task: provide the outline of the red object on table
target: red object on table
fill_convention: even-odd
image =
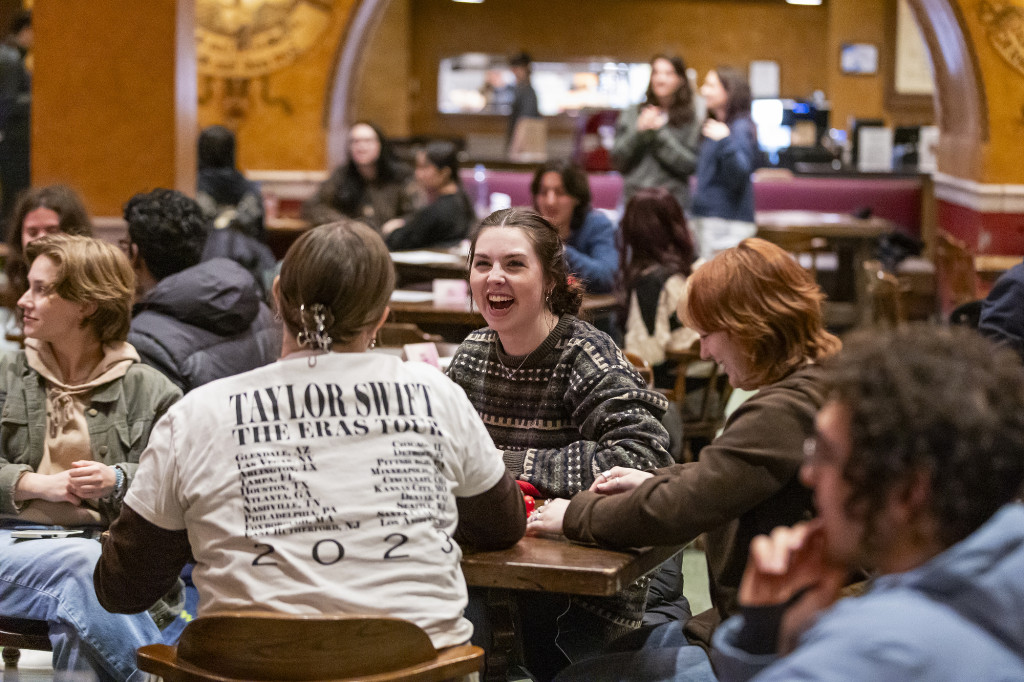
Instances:
[[[536,498],[542,497],[539,491],[535,486],[528,482],[520,480],[515,481],[520,486],[521,492],[525,495],[530,495]]]
[[[523,495],[527,515],[532,514],[536,507],[536,505],[534,497],[529,495]]]

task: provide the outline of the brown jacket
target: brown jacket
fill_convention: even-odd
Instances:
[[[713,610],[695,618],[686,628],[692,639],[706,644],[716,623],[737,612],[737,593],[751,539],[780,525],[791,525],[812,515],[811,494],[796,477],[803,458],[803,441],[813,433],[813,418],[823,402],[821,367],[809,365],[760,390],[731,415],[722,434],[700,452],[700,461],[655,470],[655,476],[630,493],[606,496],[584,491],[573,497],[564,518],[564,533],[571,539],[616,547],[683,544],[706,531],[706,550]]]

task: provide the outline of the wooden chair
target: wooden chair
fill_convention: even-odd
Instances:
[[[780,231],[771,233],[770,240],[774,243],[792,254],[799,264],[811,273],[813,280],[818,281],[818,269],[819,259],[822,255],[833,252],[828,240],[823,237],[812,236],[795,232],[784,232]]]
[[[439,335],[426,333],[413,323],[396,323],[388,322],[383,325],[377,334],[377,344],[383,347],[399,347],[409,344],[422,343],[426,342],[443,343],[444,339]]]
[[[667,359],[676,363],[676,381],[673,390],[665,392],[667,397],[677,405],[681,411],[685,449],[685,458],[692,462],[702,446],[712,441],[724,423],[726,406],[734,388],[729,384],[727,375],[721,372],[718,364],[700,359],[699,341],[695,341],[687,351],[666,351]],[[699,390],[687,390],[688,375],[692,383],[699,383]],[[702,371],[694,373],[687,370],[700,366]]]
[[[884,270],[879,261],[865,261],[863,265],[866,273],[867,291],[870,303],[872,323],[877,326],[894,328],[907,322],[907,318],[901,300],[900,284],[896,276]]]
[[[49,639],[49,627],[47,621],[6,617],[0,617],[0,647],[5,668],[16,669],[20,656],[20,649],[47,651],[53,650]]]
[[[935,260],[939,299],[942,313],[946,315],[953,309],[966,303],[981,298],[978,285],[978,279],[973,258],[965,243],[946,233],[941,231],[936,234],[935,245]]]
[[[625,356],[634,366],[641,375],[646,383],[648,388],[654,387],[654,375],[653,370],[649,362],[637,354],[630,352],[624,352]]]
[[[909,321],[925,321],[934,319],[936,309],[935,274],[934,269],[929,262],[922,259],[908,259],[900,264],[895,274],[885,271],[878,260],[868,260],[863,263],[867,294],[870,303],[871,321],[876,325],[894,327]]]
[[[167,682],[186,682],[244,680],[296,681],[370,679],[376,681],[405,680],[432,682],[462,677],[480,671],[485,653],[478,646],[462,645],[436,651],[425,631],[409,621],[388,617],[337,615],[297,615],[261,612],[226,612],[195,619],[186,626],[176,647],[157,643],[139,648],[137,658],[138,666],[143,671],[161,676]]]

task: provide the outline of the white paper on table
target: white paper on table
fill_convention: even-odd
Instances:
[[[468,284],[466,280],[456,279],[435,279],[432,283],[432,290],[434,303],[440,307],[461,307],[465,305],[468,299]]]
[[[407,360],[414,361],[424,362],[433,366],[441,370],[439,354],[436,344],[432,342],[425,342],[423,343],[407,344],[402,346]]]
[[[397,289],[392,292],[390,300],[396,303],[420,303],[432,301],[434,296],[432,291],[421,291],[413,290]]]
[[[441,252],[420,250],[422,251],[413,251],[391,252],[391,259],[395,263],[414,265],[443,264],[444,265],[464,265],[466,257],[461,255]]]

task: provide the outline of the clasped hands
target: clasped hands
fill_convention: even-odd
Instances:
[[[68,502],[78,507],[85,499],[101,499],[109,496],[114,490],[116,482],[116,473],[113,467],[92,460],[80,460],[72,463],[72,469],[53,474],[25,473],[18,481],[14,497],[18,501],[39,499],[55,502]]]
[[[614,467],[599,474],[589,489],[592,492],[609,495],[627,492],[637,487],[654,474],[624,467]],[[559,498],[550,500],[531,514],[528,520],[527,531],[528,535],[559,534],[563,533],[563,524],[565,512],[569,504],[569,500]]]

